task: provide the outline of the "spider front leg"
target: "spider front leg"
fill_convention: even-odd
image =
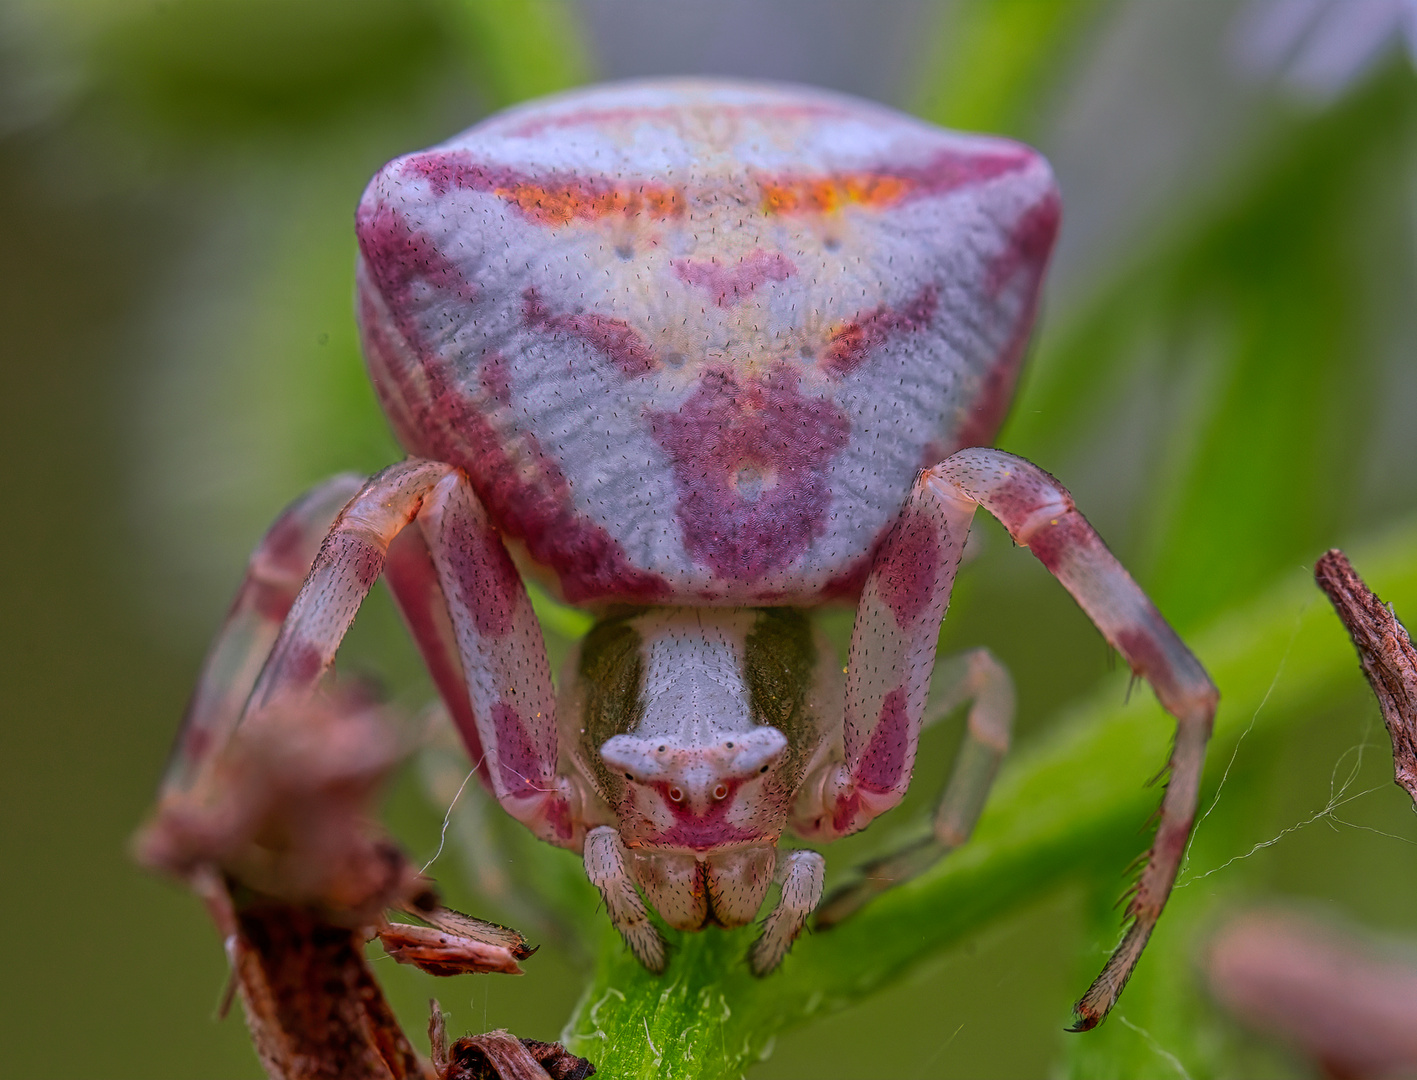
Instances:
[[[939,859],[967,841],[979,817],[1010,740],[1015,704],[1013,685],[1007,671],[988,649],[981,648],[940,661],[935,667],[920,729],[940,721],[965,702],[971,703],[963,738],[952,772],[934,811],[931,835],[896,852],[863,865],[857,881],[833,893],[817,912],[816,923],[821,929],[834,925],[855,912],[873,897],[924,872]]]
[[[667,948],[664,938],[652,921],[635,885],[628,866],[628,854],[616,828],[609,826],[599,826],[586,833],[584,848],[584,863],[588,878],[601,893],[610,920],[637,959],[651,972],[661,975],[667,966]]]
[[[189,787],[205,761],[226,745],[290,609],[334,519],[365,483],[365,477],[342,473],[313,488],[289,505],[276,519],[251,554],[244,579],[204,661],[193,696],[185,713],[161,789],[162,795]]]
[[[479,500],[462,471],[442,463],[411,459],[380,472],[350,501],[332,527],[288,615],[247,707],[256,710],[312,693],[332,663],[342,639],[372,585],[387,568],[389,583],[479,772],[504,808],[544,839],[572,849],[580,845],[579,795],[570,780],[557,774],[559,754],[552,683],[540,629],[522,581]]]
[[[868,577],[853,630],[844,715],[844,762],[823,778],[803,822],[805,832],[829,837],[857,831],[900,800],[908,784],[924,715],[936,640],[973,511],[981,505],[1000,520],[1015,541],[1029,548],[1066,588],[1136,674],[1148,679],[1161,703],[1178,723],[1156,835],[1126,914],[1132,920],[1119,947],[1075,1008],[1074,1030],[1089,1030],[1111,1009],[1136,964],[1174,883],[1195,813],[1204,756],[1218,695],[1204,670],[1074,506],[1070,495],[1054,478],[1024,460],[996,450],[972,447],[923,472]]]

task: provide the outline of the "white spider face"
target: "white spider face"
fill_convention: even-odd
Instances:
[[[785,825],[795,791],[830,722],[819,687],[835,665],[818,661],[823,651],[803,613],[793,609],[728,609],[670,608],[609,617],[598,624],[581,647],[575,691],[564,721],[579,713],[575,760],[616,815],[622,836],[635,846],[703,852],[775,841]]]

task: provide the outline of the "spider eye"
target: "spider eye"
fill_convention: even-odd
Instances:
[[[721,783],[713,789],[713,797],[717,800],[722,800],[728,793],[727,786]]]
[[[760,774],[765,774],[769,770],[769,766],[765,764],[760,769]]]
[[[677,787],[671,787],[668,793],[671,800],[677,803],[682,801],[684,797],[683,791]]]
[[[626,779],[633,781],[635,776],[628,772],[624,774]]]

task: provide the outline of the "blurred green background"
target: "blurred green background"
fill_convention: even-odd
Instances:
[[[240,1019],[214,1020],[226,964],[197,902],[131,867],[124,845],[147,807],[198,664],[257,536],[289,498],[334,470],[375,470],[398,455],[364,379],[351,316],[354,205],[369,176],[389,157],[440,140],[503,104],[593,79],[665,73],[734,74],[809,82],[874,97],[945,124],[1024,137],[1051,156],[1065,194],[1064,226],[1035,353],[1000,443],[1053,471],[1178,628],[1190,635],[1263,602],[1270,617],[1298,619],[1322,598],[1274,584],[1299,580],[1325,547],[1417,537],[1417,84],[1394,17],[1359,24],[1347,4],[1294,5],[1163,0],[565,0],[0,0],[0,402],[7,523],[0,595],[0,905],[11,932],[0,966],[0,1074],[18,1077],[259,1077]],[[990,921],[962,945],[835,1017],[785,1034],[752,1076],[976,1077],[1178,1075],[1162,1049],[1194,1076],[1310,1076],[1306,1062],[1235,1029],[1197,989],[1193,949],[1219,910],[1255,899],[1288,898],[1381,933],[1417,938],[1417,830],[1409,801],[1391,783],[1386,735],[1353,664],[1316,693],[1211,766],[1228,775],[1164,925],[1113,1023],[1092,1037],[1063,1036],[1068,1009],[1114,941],[1125,855]],[[1021,748],[1091,690],[1126,691],[1104,645],[1045,572],[988,525],[982,553],[962,576],[942,644],[991,646],[1019,683]],[[414,1031],[435,992],[458,1030],[505,1026],[526,1037],[555,1038],[580,993],[590,941],[543,948],[522,979],[433,980],[383,961],[376,967]],[[347,663],[380,674],[397,700],[414,705],[428,692],[386,601],[378,597],[350,642]],[[947,769],[955,728],[930,734],[909,804],[832,858],[836,874],[921,810]],[[389,793],[389,819],[415,855],[437,849],[441,813],[412,769]],[[514,923],[525,914],[482,897],[452,852],[438,866],[454,900]],[[1283,692],[1284,660],[1249,675]]]

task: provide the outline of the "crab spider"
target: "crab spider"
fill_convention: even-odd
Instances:
[[[485,785],[506,810],[546,841],[580,852],[615,925],[647,968],[663,970],[666,945],[650,909],[676,930],[750,923],[776,880],[782,892],[748,958],[755,973],[771,972],[814,912],[829,925],[968,839],[1008,741],[1014,699],[1006,672],[983,651],[936,666],[936,641],[974,510],[983,507],[1045,564],[1178,722],[1168,787],[1122,943],[1076,1008],[1079,1029],[1099,1023],[1118,996],[1167,900],[1192,822],[1216,694],[1205,672],[1048,473],[988,445],[1011,398],[1060,214],[1047,162],[1016,142],[944,131],[877,106],[816,90],[725,81],[655,81],[584,90],[506,111],[436,148],[393,160],[373,179],[359,207],[358,313],[369,372],[408,457],[358,488],[340,478],[313,492],[266,545],[203,680],[174,765],[178,775],[236,723],[245,687],[251,711],[314,692],[367,592],[383,573]],[[922,726],[964,701],[971,704],[964,744],[927,840],[881,860],[821,908],[822,856],[780,846],[786,832],[825,841],[861,830],[905,795]],[[556,691],[522,574],[598,616]],[[809,612],[832,601],[856,604],[845,678]]]

